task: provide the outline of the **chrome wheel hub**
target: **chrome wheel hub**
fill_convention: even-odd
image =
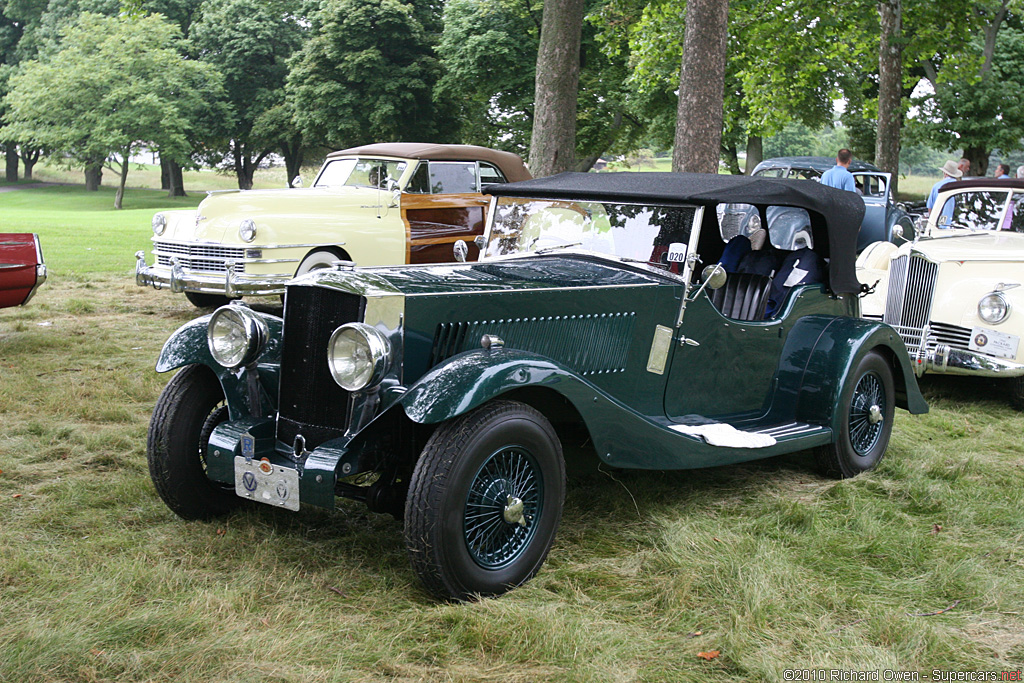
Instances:
[[[509,495],[504,508],[503,517],[508,524],[518,524],[524,528],[527,524],[524,513],[524,505],[523,501],[516,497]]]
[[[871,406],[868,410],[868,419],[870,424],[876,424],[882,420],[883,418],[882,412],[879,406],[876,404]]]

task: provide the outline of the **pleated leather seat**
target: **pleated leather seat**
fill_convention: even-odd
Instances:
[[[749,273],[730,273],[724,286],[710,293],[711,301],[724,316],[738,320],[759,320],[763,319],[769,296],[772,280],[767,276]]]

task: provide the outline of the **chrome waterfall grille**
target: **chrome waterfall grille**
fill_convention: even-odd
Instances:
[[[320,287],[296,286],[287,289],[281,360],[277,439],[292,446],[298,433],[303,435],[307,449],[311,450],[326,441],[343,435],[348,423],[349,394],[334,381],[328,369],[327,350],[330,337],[336,328],[345,323],[362,320],[364,311],[364,299],[353,294]]]
[[[481,337],[485,334],[497,335],[505,342],[505,347],[534,352],[552,359],[585,375],[623,372],[625,368],[636,312],[610,313],[501,319],[439,324],[435,332],[430,363],[431,367],[458,353],[480,347]]]
[[[166,242],[154,242],[157,266],[171,267],[171,258],[177,257],[179,264],[187,269],[197,271],[223,273],[227,272],[227,262],[236,262],[236,272],[244,272],[245,247],[227,247],[209,244],[185,244]]]
[[[938,268],[937,264],[931,262],[920,256],[913,255],[904,255],[892,260],[890,266],[889,284],[883,321],[891,326],[899,333],[912,357],[916,354],[924,342],[922,337],[929,322],[930,310]]]

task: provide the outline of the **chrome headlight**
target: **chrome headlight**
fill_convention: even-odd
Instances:
[[[997,324],[1003,322],[1008,316],[1010,312],[1010,306],[1003,294],[999,292],[991,292],[980,299],[978,306],[978,313],[982,320],[991,324]]]
[[[244,219],[240,224],[238,232],[240,238],[246,242],[252,242],[256,236],[257,230],[255,222],[251,219]]]
[[[896,224],[892,227],[892,238],[904,238],[904,230],[902,225]]]
[[[243,304],[232,304],[220,308],[213,314],[208,324],[208,344],[211,354],[217,362],[225,367],[233,369],[247,365],[255,360],[266,344],[268,337],[268,328],[264,321]]]
[[[166,218],[163,213],[158,213],[153,216],[152,223],[152,228],[153,232],[156,236],[160,236],[166,231]]]
[[[387,338],[378,329],[363,323],[348,323],[336,329],[330,339],[328,347],[328,363],[331,374],[337,384],[348,391],[358,391],[375,385],[381,381],[389,369],[391,361],[391,347]]]

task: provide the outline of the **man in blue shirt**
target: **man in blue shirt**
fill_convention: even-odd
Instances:
[[[958,167],[956,163],[950,160],[946,162],[940,170],[945,174],[942,179],[933,185],[926,206],[930,210],[936,204],[938,194],[941,190],[942,186],[960,179],[964,173]],[[938,223],[939,227],[950,227],[952,220],[954,206],[952,198],[945,203],[938,219]],[[945,222],[942,221],[942,217],[945,217]]]
[[[848,168],[852,160],[852,154],[849,149],[843,148],[837,153],[836,162],[836,166],[828,170],[821,176],[820,181],[821,184],[840,189],[849,191],[856,192],[856,187],[853,175],[849,172]]]
[[[995,174],[995,179],[1010,179],[1009,173],[1010,169],[1008,165],[1004,163],[1000,163],[997,167]]]

